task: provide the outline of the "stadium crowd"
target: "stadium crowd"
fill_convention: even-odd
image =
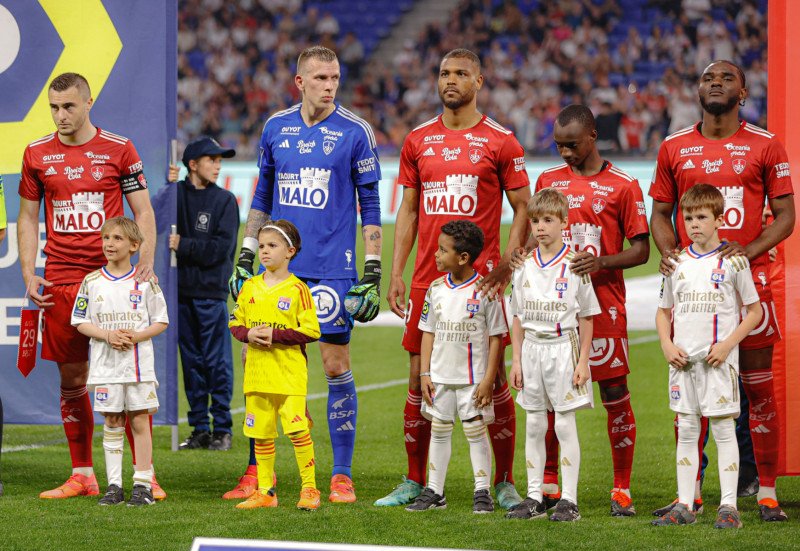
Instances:
[[[323,2],[312,3],[295,0],[245,0],[231,4],[220,0],[179,0],[178,114],[181,142],[200,134],[216,135],[223,144],[241,151],[243,157],[254,156],[265,116],[300,101],[293,79],[296,52],[316,42],[337,51],[342,62],[343,83],[354,111],[373,125],[381,154],[397,155],[407,133],[439,110],[435,69],[444,52],[458,46],[473,49],[482,56],[488,93],[482,95],[480,109],[515,132],[529,155],[556,155],[550,136],[556,114],[568,103],[589,104],[597,118],[600,150],[605,154],[654,154],[663,137],[690,124],[700,116],[693,85],[707,59],[733,59],[746,69],[750,98],[742,110],[743,119],[766,127],[766,3],[762,0],[576,0],[555,2],[495,0],[463,0],[447,25],[429,25],[404,43],[389,65],[370,59],[361,35],[344,29]]]

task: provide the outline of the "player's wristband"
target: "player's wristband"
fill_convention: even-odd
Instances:
[[[429,372],[423,372],[425,373],[420,373],[420,377],[426,376],[429,377],[431,376],[431,373]]]

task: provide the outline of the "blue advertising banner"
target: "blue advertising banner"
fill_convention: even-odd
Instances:
[[[26,380],[15,368],[19,333],[19,317],[25,291],[18,260],[16,221],[19,210],[18,184],[23,152],[27,144],[54,131],[47,94],[48,82],[63,72],[77,72],[87,78],[95,101],[90,114],[94,125],[132,139],[142,159],[152,197],[164,185],[170,142],[176,135],[176,62],[177,0],[134,2],[123,0],[0,0],[0,139],[0,172],[3,176],[8,223],[7,239],[0,247],[0,389],[7,423],[61,424],[57,365],[41,360]],[[177,210],[173,208],[159,209],[158,242],[155,271],[166,294],[172,321],[168,331],[154,341],[161,407],[154,421],[160,424],[177,424],[177,270],[170,267],[166,241]],[[36,268],[42,276],[45,259],[42,250],[45,240],[44,215],[42,211]]]

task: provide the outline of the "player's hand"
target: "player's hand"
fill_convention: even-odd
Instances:
[[[473,397],[476,407],[481,409],[487,407],[492,403],[492,399],[494,382],[490,380],[490,381],[483,380],[476,388]]]
[[[731,348],[724,342],[719,342],[712,345],[709,353],[705,359],[706,362],[713,367],[722,367],[730,352]]]
[[[168,176],[168,180],[166,181],[173,183],[178,181],[180,169],[177,165],[169,165]]]
[[[588,361],[579,361],[579,362],[575,369],[573,376],[573,383],[576,387],[580,387],[590,380],[590,371],[588,365]]]
[[[659,272],[665,276],[670,276],[674,271],[676,266],[679,261],[679,249],[666,249],[663,254],[659,266]]]
[[[259,346],[266,348],[270,347],[272,342],[272,328],[265,325],[260,325],[250,329],[247,334],[248,340],[248,344]]]
[[[509,381],[512,387],[513,388],[518,391],[522,389],[523,385],[523,380],[522,375],[521,364],[518,362],[512,362],[512,368],[509,374]]]
[[[51,301],[53,294],[41,294],[38,289],[41,287],[47,288],[54,284],[37,275],[31,275],[26,283],[26,290],[32,301],[39,309],[46,309],[52,307],[55,303]]]
[[[344,301],[345,308],[353,317],[356,321],[363,322],[368,322],[373,320],[377,316],[380,309],[380,296],[381,260],[367,260],[365,263],[363,276],[361,280],[350,288],[346,293]]]
[[[687,353],[675,345],[670,340],[670,342],[662,344],[662,351],[666,360],[670,365],[672,367],[676,369],[682,369],[687,366],[689,357]]]
[[[484,296],[491,300],[501,297],[505,289],[511,280],[512,272],[509,262],[501,260],[498,265],[490,272],[483,277],[476,286],[476,290]]]
[[[244,282],[253,277],[253,266],[255,257],[255,253],[246,248],[242,248],[236,265],[235,265],[233,274],[229,280],[229,290],[234,302],[238,297]]]
[[[424,401],[427,405],[432,406],[433,400],[435,396],[435,387],[429,375],[425,375],[420,377],[421,381],[421,388]]]
[[[136,267],[136,274],[134,279],[139,283],[146,283],[152,279],[157,285],[158,279],[156,275],[153,270],[154,267],[152,262],[144,262],[140,261]]]
[[[777,259],[778,250],[777,247],[773,247],[768,251],[769,261],[774,263]]]
[[[718,255],[723,258],[728,258],[734,256],[746,256],[746,251],[744,246],[737,242],[733,241],[724,241],[723,239]]]
[[[169,248],[174,251],[178,251],[181,236],[177,234],[171,234],[169,237]]]
[[[569,267],[571,272],[579,276],[587,275],[598,271],[602,269],[601,259],[598,257],[586,251],[580,251],[574,255]]]
[[[405,299],[406,289],[405,284],[401,276],[395,276],[393,275],[390,280],[390,286],[387,295],[387,301],[389,304],[391,311],[400,318],[404,319],[406,314],[406,306]]]
[[[514,249],[509,260],[509,264],[512,270],[520,269],[523,266],[528,254],[526,250],[522,247],[517,247],[519,248]]]

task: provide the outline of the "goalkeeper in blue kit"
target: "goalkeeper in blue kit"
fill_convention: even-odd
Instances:
[[[335,52],[320,46],[306,48],[299,56],[295,82],[302,95],[301,103],[272,115],[265,124],[260,143],[259,160],[259,178],[249,212],[241,252],[230,282],[231,293],[235,300],[243,283],[253,275],[258,229],[271,219],[287,219],[296,225],[305,243],[303,254],[292,260],[291,271],[308,285],[314,300],[321,329],[320,351],[329,389],[327,415],[334,462],[329,497],[330,502],[351,503],[356,500],[351,471],[356,432],[357,402],[355,385],[350,368],[349,340],[354,321],[369,322],[379,311],[382,239],[378,183],[381,177],[374,134],[368,123],[334,101],[340,78],[339,64]],[[235,489],[225,494],[224,498],[241,499],[249,497],[257,486],[255,459],[251,443],[250,466]],[[363,276],[359,281],[356,264],[355,247],[358,206],[361,215],[365,254]]]

